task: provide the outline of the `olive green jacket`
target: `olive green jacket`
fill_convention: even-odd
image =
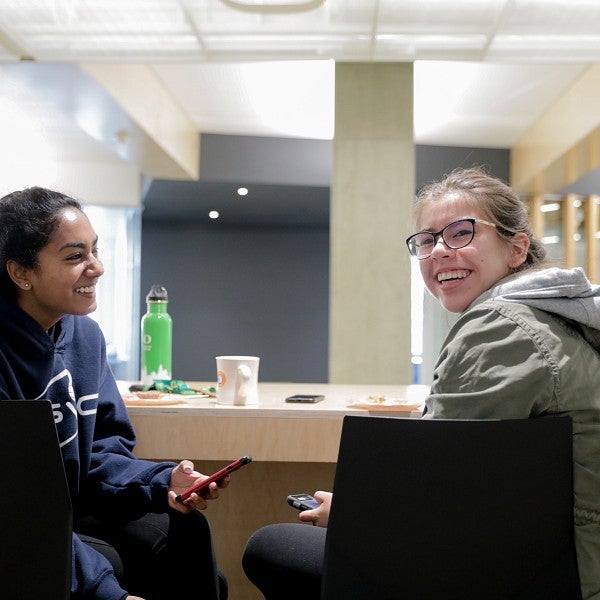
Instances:
[[[459,318],[447,336],[435,367],[431,392],[426,401],[426,418],[471,419],[527,418],[556,414],[571,416],[573,425],[575,536],[583,600],[600,599],[600,287],[591,285],[581,270],[547,269],[527,272],[506,279],[477,299]]]

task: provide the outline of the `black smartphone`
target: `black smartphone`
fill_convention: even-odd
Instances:
[[[296,394],[298,395],[293,395],[286,398],[285,401],[291,403],[314,403],[322,401],[324,399],[324,395],[302,394]]]
[[[306,493],[301,493],[299,494],[292,494],[287,496],[287,501],[290,506],[302,511],[316,508],[320,505],[318,501],[311,495]]]
[[[208,486],[211,482],[220,480],[230,473],[251,462],[252,458],[249,456],[244,456],[216,472],[198,484],[189,488],[176,497],[177,502],[182,502],[189,498],[191,494],[195,492],[197,493]]]

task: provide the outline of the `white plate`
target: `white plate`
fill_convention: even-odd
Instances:
[[[121,395],[126,406],[162,406],[178,404],[182,404],[186,402],[187,396],[179,395],[165,394],[157,398],[141,398],[134,393],[127,393]]]

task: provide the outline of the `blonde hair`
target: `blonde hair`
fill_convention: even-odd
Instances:
[[[456,169],[444,177],[442,181],[426,185],[419,192],[414,207],[414,215],[416,223],[420,222],[423,208],[433,203],[453,199],[464,201],[482,213],[485,218],[495,224],[497,234],[508,242],[517,233],[525,233],[530,241],[526,259],[514,272],[540,266],[546,261],[546,250],[541,241],[534,236],[530,225],[527,207],[510,187],[499,179],[488,174],[480,167],[465,169]]]

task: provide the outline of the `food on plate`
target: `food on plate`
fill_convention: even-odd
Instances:
[[[373,396],[368,396],[368,400],[369,402],[378,403],[382,403],[386,401],[387,399],[385,395],[371,395]]]
[[[348,407],[358,409],[395,411],[406,412],[411,412],[414,410],[420,410],[422,406],[422,402],[411,399],[410,400],[399,397],[386,396],[385,394],[374,394],[362,399],[354,401],[347,405]]]
[[[147,391],[139,391],[132,394],[138,398],[143,399],[157,399],[163,397],[165,394],[155,390],[149,390]]]

